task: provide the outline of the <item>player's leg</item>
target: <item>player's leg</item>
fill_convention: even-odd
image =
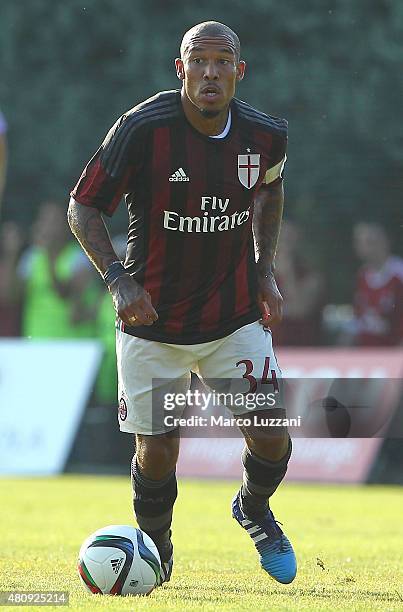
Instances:
[[[241,424],[240,428],[246,443],[242,455],[242,462],[244,467],[243,482],[240,492],[242,507],[248,515],[264,513],[269,505],[269,501],[286,475],[288,464],[292,450],[292,444],[286,427],[277,427],[273,429],[265,425],[272,418],[276,419],[285,417],[285,411],[281,408],[276,409],[254,411],[253,418],[253,424],[246,426]],[[240,416],[243,422],[242,416],[250,417],[250,413]]]
[[[170,579],[173,563],[173,548],[171,540],[171,529],[173,509],[177,496],[176,465],[179,449],[179,430],[174,431],[154,436],[137,434],[135,442],[135,453],[132,460],[133,507],[137,522],[140,528],[150,536],[157,546],[162,564],[162,578],[164,582]]]
[[[244,416],[252,419],[252,425],[242,425],[241,430],[245,438],[246,445],[241,458],[244,466],[243,482],[240,490],[233,500],[232,512],[235,519],[249,534],[258,550],[262,567],[275,579],[283,583],[289,583],[294,579],[296,572],[296,562],[294,553],[290,543],[275,520],[269,505],[269,500],[285,476],[292,447],[286,428],[272,429],[266,425],[267,417],[284,416],[281,395],[270,409],[273,393],[280,385],[281,374],[272,348],[271,335],[257,323],[243,327],[232,334],[208,356],[199,362],[199,371],[206,383],[215,390],[227,392],[233,388],[238,395],[240,387],[236,382],[242,378],[247,388],[241,387],[242,391],[256,397],[256,393],[265,393],[268,399],[266,407],[263,402],[251,406],[251,410],[245,414],[245,410],[227,403],[227,407],[245,423]]]
[[[177,393],[186,393],[190,384],[190,375],[189,354],[184,350],[177,350],[173,347],[162,343],[153,342],[133,337],[117,331],[117,356],[119,387],[119,422],[121,431],[135,434],[136,444],[131,466],[134,511],[139,527],[147,533],[155,542],[160,553],[162,564],[162,582],[169,580],[172,569],[172,558],[171,527],[173,508],[177,496],[176,469],[179,446],[178,430],[174,427],[166,425],[165,420],[164,402],[166,398]],[[169,415],[180,416],[178,406]]]
[[[292,449],[291,439],[284,427],[282,435],[277,431],[274,437],[272,432],[264,426],[241,427],[246,443],[242,456],[243,469],[243,483],[233,501],[232,510],[234,518],[248,533],[252,539],[259,554],[262,567],[274,578],[281,583],[290,583],[295,578],[297,567],[295,555],[290,542],[276,520],[270,507],[270,500],[285,476]],[[266,422],[268,415],[271,411],[260,411],[254,415],[257,421]]]

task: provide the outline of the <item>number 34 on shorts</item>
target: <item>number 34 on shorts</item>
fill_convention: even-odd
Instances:
[[[279,394],[280,390],[281,372],[272,345],[271,334],[257,322],[245,326],[229,336],[221,342],[217,349],[203,359],[199,359],[197,372],[206,384],[215,391],[248,394],[264,393]]]

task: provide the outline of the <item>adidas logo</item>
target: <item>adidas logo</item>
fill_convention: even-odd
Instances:
[[[186,174],[182,167],[180,168],[172,174],[169,179],[170,182],[184,181],[189,182],[189,178]]]
[[[123,557],[119,559],[112,559],[111,562],[112,569],[116,575],[117,574],[118,574],[120,568],[124,559]]]

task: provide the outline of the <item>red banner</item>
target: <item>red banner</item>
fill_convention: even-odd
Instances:
[[[284,378],[319,379],[369,378],[397,379],[395,389],[399,392],[398,380],[403,376],[403,349],[278,349],[278,355]],[[382,437],[374,438],[294,438],[293,443],[294,449],[287,476],[288,480],[296,480],[352,483],[365,481],[376,458],[382,442]],[[220,478],[240,478],[242,470],[240,456],[244,440],[233,438],[204,438],[186,438],[182,439],[178,471],[181,476]],[[392,410],[390,402],[397,395],[395,391],[388,399],[387,411],[393,413],[398,402],[394,400]]]

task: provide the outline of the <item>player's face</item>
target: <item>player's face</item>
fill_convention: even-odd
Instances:
[[[175,60],[178,77],[183,80],[185,95],[200,112],[207,117],[214,117],[226,109],[234,95],[237,81],[243,78],[245,67],[245,63],[237,60],[235,47],[231,39],[225,36],[219,37],[208,37],[198,36],[188,42],[183,58]]]
[[[359,258],[363,261],[368,263],[377,262],[379,257],[382,257],[388,250],[388,246],[386,238],[381,229],[362,223],[354,227],[354,248]]]

